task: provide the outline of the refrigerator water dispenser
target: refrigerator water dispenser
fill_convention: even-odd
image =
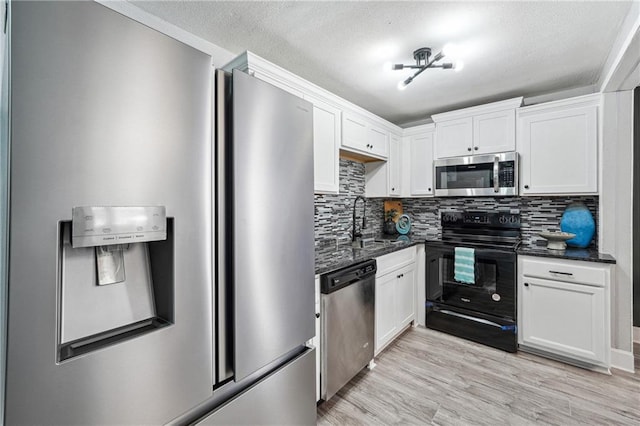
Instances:
[[[58,360],[61,361],[130,339],[173,323],[174,266],[173,239],[173,218],[166,218],[165,207],[74,207],[72,213],[72,221],[60,222],[59,238],[60,276],[60,295],[58,353]]]

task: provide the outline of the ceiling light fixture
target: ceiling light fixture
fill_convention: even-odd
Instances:
[[[455,71],[459,71],[465,66],[462,61],[436,63],[444,58],[445,56],[453,59],[456,55],[457,48],[453,45],[447,44],[441,51],[431,58],[432,49],[427,47],[419,48],[413,52],[413,56],[416,61],[416,65],[394,64],[388,61],[384,65],[384,70],[418,69],[413,75],[398,83],[398,90],[403,90],[421,73],[428,68],[454,69]]]

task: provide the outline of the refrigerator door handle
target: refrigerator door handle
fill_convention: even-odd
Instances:
[[[214,359],[213,380],[214,386],[233,377],[232,359],[233,361],[231,334],[231,326],[229,322],[232,306],[230,299],[231,293],[228,288],[228,253],[230,253],[227,241],[227,189],[229,185],[226,165],[229,152],[227,148],[227,141],[231,110],[228,106],[231,88],[230,79],[230,74],[220,70],[216,70],[215,79],[215,133],[216,137],[215,150],[215,211],[215,230],[214,241],[216,241],[216,276],[213,293],[214,319]]]

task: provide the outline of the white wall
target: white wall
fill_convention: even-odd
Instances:
[[[599,239],[599,250],[612,255],[616,258],[615,280],[612,286],[611,300],[612,322],[612,347],[625,351],[632,351],[632,194],[632,179],[633,165],[632,146],[633,141],[632,132],[632,90],[603,94],[602,107],[602,148],[599,211],[600,220]]]

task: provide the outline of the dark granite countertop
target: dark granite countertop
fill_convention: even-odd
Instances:
[[[315,252],[315,274],[322,274],[326,273],[364,261],[375,258],[422,243],[427,239],[427,235],[414,234],[400,237],[375,237],[376,240],[386,240],[386,243],[375,243],[368,247],[362,248],[353,248],[350,243],[330,241],[321,242],[316,245]]]
[[[591,247],[582,249],[568,247],[564,250],[551,250],[547,249],[543,241],[542,245],[534,244],[521,244],[517,250],[517,254],[521,255],[547,257],[560,259],[577,260],[593,262],[616,264],[615,258],[608,254],[598,252],[597,249]]]

